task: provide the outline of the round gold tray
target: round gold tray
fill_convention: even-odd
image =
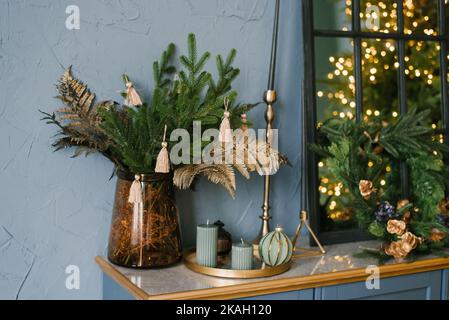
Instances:
[[[200,265],[196,263],[196,253],[194,248],[185,253],[184,262],[187,267],[193,271],[206,275],[225,278],[244,279],[268,277],[280,274],[289,270],[291,266],[291,261],[282,265],[271,267],[264,264],[259,258],[255,257],[253,261],[254,270],[237,270],[231,269],[231,260],[229,255],[225,256],[218,256],[217,267],[213,268]]]

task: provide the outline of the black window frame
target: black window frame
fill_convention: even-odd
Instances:
[[[439,54],[441,85],[441,114],[442,128],[435,131],[443,135],[444,143],[449,144],[449,103],[447,75],[448,71],[447,51],[449,40],[449,31],[446,24],[445,0],[437,0],[438,35],[414,34],[404,34],[404,21],[403,0],[395,0],[397,7],[397,31],[388,33],[365,31],[361,30],[360,5],[360,0],[352,0],[351,12],[352,22],[352,28],[346,31],[340,30],[316,29],[314,23],[313,0],[302,0],[304,60],[304,115],[303,124],[305,128],[303,140],[306,145],[316,142],[316,126],[317,120],[316,105],[315,38],[331,38],[352,39],[354,43],[354,64],[356,116],[354,121],[362,121],[363,107],[363,92],[361,63],[362,59],[362,39],[386,39],[396,41],[398,61],[398,89],[399,113],[403,114],[407,112],[405,46],[408,40],[436,42],[440,45],[440,56]],[[358,229],[353,229],[337,231],[321,231],[318,186],[318,156],[304,148],[303,159],[303,164],[308,163],[307,175],[303,178],[308,189],[305,198],[307,202],[303,205],[310,214],[310,223],[323,244],[331,244],[367,240],[372,238],[368,233]],[[401,192],[405,199],[409,194],[409,176],[406,166],[401,164]],[[312,237],[310,243],[315,244]]]

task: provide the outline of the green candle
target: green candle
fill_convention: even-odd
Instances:
[[[197,263],[204,266],[211,267],[216,267],[217,263],[217,252],[218,230],[218,226],[213,224],[209,224],[209,219],[206,224],[202,224],[197,226],[197,242],[196,255]]]
[[[250,243],[245,243],[242,238],[241,241],[242,242],[233,244],[232,249],[232,269],[239,270],[251,270],[253,261],[253,247]]]

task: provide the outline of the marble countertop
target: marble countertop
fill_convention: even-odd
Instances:
[[[236,298],[317,287],[360,281],[364,281],[369,274],[366,268],[372,265],[379,266],[380,278],[428,271],[449,268],[449,259],[430,255],[420,257],[413,261],[396,261],[392,259],[381,265],[376,258],[355,258],[354,254],[366,248],[375,248],[379,246],[378,241],[366,241],[326,246],[326,254],[315,256],[301,257],[294,260],[290,270],[282,274],[266,278],[246,279],[228,279],[209,276],[196,273],[187,268],[183,263],[167,268],[146,270],[132,269],[117,266],[112,264],[102,257],[97,257],[96,261],[105,273],[126,289],[138,299],[217,299]]]

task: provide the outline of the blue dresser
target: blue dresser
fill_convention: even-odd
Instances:
[[[358,282],[332,286],[284,292],[266,295],[262,295],[245,298],[241,298],[241,300],[350,300],[354,299],[373,300],[379,299],[386,300],[449,300],[449,270],[439,270],[402,276],[387,278],[381,280],[379,289],[368,290],[365,285],[365,282]],[[104,299],[109,300],[122,300],[135,299],[132,295],[109,277],[104,275]]]
[[[294,261],[290,271],[276,277],[249,280],[216,278],[196,273],[188,269],[181,263],[173,267],[154,270],[141,270],[122,268],[111,264],[101,257],[97,257],[96,261],[103,271],[103,299],[201,299],[284,300],[344,300],[363,299],[374,300],[378,299],[391,300],[449,300],[449,258],[433,257],[422,257],[412,262],[401,262],[389,261],[387,264],[376,266],[377,261],[363,258],[355,258],[353,254],[360,248],[358,243],[328,246],[327,254],[323,256],[303,258]],[[371,289],[366,283],[374,266],[379,276],[378,286]],[[364,242],[362,246],[367,247],[376,244]]]

